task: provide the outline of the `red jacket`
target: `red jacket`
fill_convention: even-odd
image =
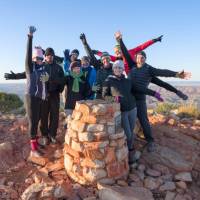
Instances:
[[[130,54],[133,60],[135,60],[135,55],[139,52],[145,49],[154,43],[154,40],[150,40],[134,48],[129,50],[129,54]],[[125,65],[125,72],[128,74],[130,70],[130,68],[129,68],[127,63],[124,57],[123,56],[123,60]],[[116,57],[112,55],[110,55],[111,61],[114,62],[117,60],[117,57]],[[98,51],[97,55],[100,56],[102,55],[102,52],[100,51]]]

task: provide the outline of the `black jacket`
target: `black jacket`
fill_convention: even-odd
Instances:
[[[119,96],[121,109],[122,112],[127,111],[129,111],[136,107],[136,103],[135,98],[132,93],[132,85],[130,80],[125,78],[123,75],[120,78],[115,76],[116,75],[110,75],[105,81],[103,85],[102,97],[104,98],[107,96],[112,96],[114,97]]]
[[[127,49],[122,40],[121,38],[119,41],[122,52],[129,66],[132,66],[129,68],[132,68],[128,76],[128,77],[132,82],[132,84],[134,84],[136,88],[140,89],[143,88],[143,89],[148,88],[149,84],[153,78],[157,76],[168,77],[176,77],[177,72],[165,69],[158,69],[151,66],[146,63],[141,67],[139,68],[136,67],[136,64],[131,57]],[[145,100],[145,94],[137,93],[139,94],[135,94],[136,100]],[[155,93],[154,91],[154,94],[152,93],[153,96]]]
[[[49,75],[48,87],[47,88],[49,93],[59,93],[63,91],[64,87],[64,74],[63,70],[61,66],[54,62],[51,64],[45,63],[45,68]]]
[[[81,78],[83,82],[79,82],[79,92],[73,92],[72,90],[73,82],[74,78],[70,75],[65,77],[65,83],[67,86],[67,100],[65,102],[65,109],[74,109],[75,107],[76,101],[84,100],[88,98],[91,94],[91,90],[89,84],[86,80],[85,76],[83,75]]]

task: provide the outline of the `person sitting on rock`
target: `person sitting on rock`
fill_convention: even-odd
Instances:
[[[143,51],[136,54],[136,62],[133,60],[128,51],[122,40],[122,35],[120,32],[116,32],[115,35],[116,40],[119,42],[123,55],[125,58],[129,66],[131,66],[132,70],[129,74],[129,78],[132,82],[133,86],[135,84],[136,87],[140,87],[147,88],[152,78],[152,77],[156,76],[169,77],[175,77],[185,79],[190,78],[191,74],[192,73],[187,73],[183,71],[179,72],[172,71],[164,69],[158,69],[151,66],[146,63],[146,55]],[[147,114],[146,95],[144,94],[139,94],[139,93],[134,96],[136,97],[137,113],[138,118],[143,130],[146,139],[148,143],[147,145],[147,149],[150,153],[151,152],[155,150],[154,138],[153,138]]]

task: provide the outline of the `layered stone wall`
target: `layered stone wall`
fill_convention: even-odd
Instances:
[[[113,103],[113,104],[100,100],[95,100],[81,101],[76,103],[76,107],[71,116],[67,118],[68,128],[65,136],[64,155],[64,162],[65,168],[69,176],[75,181],[85,185],[96,184],[97,182],[109,184],[113,184],[116,180],[126,178],[129,172],[128,157],[128,152],[125,134],[121,127],[121,116],[119,104]]]

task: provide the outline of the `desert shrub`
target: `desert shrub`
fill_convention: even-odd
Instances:
[[[184,104],[178,107],[178,116],[182,118],[191,118],[200,119],[200,111],[196,105],[192,104]]]
[[[23,101],[15,94],[9,94],[2,92],[0,92],[0,112],[4,113],[9,112],[22,106],[23,105]]]
[[[171,112],[170,111],[178,108],[178,105],[170,103],[159,103],[156,108],[155,111],[158,113],[167,115]]]

